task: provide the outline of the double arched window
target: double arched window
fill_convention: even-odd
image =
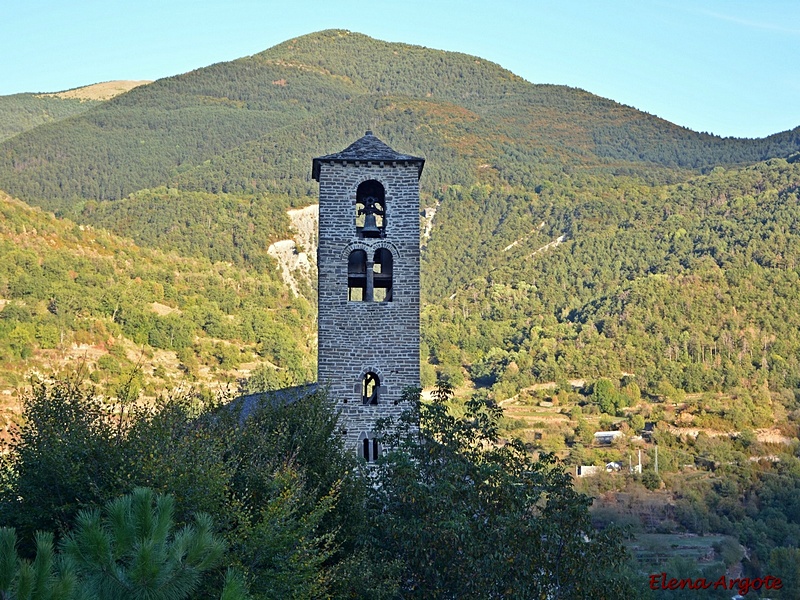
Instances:
[[[353,301],[380,302],[392,302],[393,274],[393,265],[394,259],[391,251],[385,248],[378,248],[374,253],[370,262],[366,251],[361,249],[353,250],[348,257],[348,300]]]
[[[375,462],[379,459],[381,451],[381,446],[377,438],[365,432],[362,432],[359,438],[358,449],[359,456],[369,463]]]

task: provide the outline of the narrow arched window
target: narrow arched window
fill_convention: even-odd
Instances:
[[[362,182],[358,187],[356,194],[356,209],[355,222],[357,235],[366,238],[384,237],[386,224],[386,214],[385,191],[383,185],[374,179]]]
[[[348,256],[348,299],[351,301],[363,301],[367,300],[367,253],[363,250],[355,250]]]
[[[372,372],[367,372],[362,379],[361,391],[362,389],[362,404],[378,405],[380,381],[378,375]]]
[[[393,272],[393,257],[391,252],[385,248],[380,248],[374,253],[373,272],[373,300],[377,302],[388,302],[392,301]]]
[[[363,448],[362,455],[364,459],[368,462],[370,462],[370,441],[367,437],[363,441]]]

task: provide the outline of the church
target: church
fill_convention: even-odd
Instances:
[[[346,446],[368,462],[374,462],[381,455],[381,444],[375,432],[375,423],[379,418],[396,417],[409,408],[403,400],[403,390],[420,385],[420,249],[419,182],[425,159],[398,153],[367,130],[365,135],[340,152],[312,159],[312,176],[319,184],[318,289],[318,385],[326,390],[340,414],[340,427]]]

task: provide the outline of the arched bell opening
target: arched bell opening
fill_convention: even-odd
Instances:
[[[348,300],[353,301],[366,301],[367,297],[367,253],[363,250],[355,250],[348,256]]]
[[[373,300],[377,302],[392,302],[393,275],[393,257],[391,251],[385,248],[380,248],[375,251],[373,265]]]
[[[375,180],[368,180],[363,182],[358,186],[356,194],[356,212],[355,221],[357,236],[365,238],[371,238],[384,237],[385,233],[386,221],[385,189],[381,183]]]
[[[391,302],[393,298],[393,268],[394,256],[388,248],[379,248],[374,252],[372,261],[368,261],[368,256],[365,250],[360,249],[354,250],[348,255],[348,300],[360,302]]]

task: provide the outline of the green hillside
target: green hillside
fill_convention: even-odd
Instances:
[[[151,190],[141,190],[122,200],[110,202],[87,202],[75,215],[77,219],[113,231],[118,234],[133,239],[140,245],[176,251],[185,256],[204,257],[213,262],[224,261],[255,269],[259,272],[272,271],[275,266],[267,252],[269,245],[278,240],[291,238],[290,226],[286,211],[293,203],[286,195],[215,194],[204,192],[186,192],[162,187]]]
[[[657,118],[576,89],[531,84],[494,64],[471,56],[385,42],[342,31],[326,31],[291,40],[254,56],[218,64],[137,88],[72,119],[37,128],[0,145],[0,183],[23,198],[79,221],[134,239],[140,245],[212,262],[224,261],[272,282],[269,303],[284,294],[266,250],[273,241],[291,237],[286,209],[306,204],[317,192],[309,173],[311,157],[345,147],[361,131],[372,128],[393,147],[428,159],[423,179],[423,202],[438,209],[424,258],[426,382],[436,370],[492,388],[499,399],[533,383],[634,373],[641,390],[658,397],[667,385],[684,391],[754,389],[766,380],[773,391],[793,389],[800,376],[794,335],[777,335],[780,324],[793,323],[795,191],[799,129],[758,140],[724,139],[683,129]],[[726,170],[719,165],[755,164]]]
[[[143,248],[98,228],[80,226],[29,207],[5,195],[0,195],[0,389],[24,385],[23,373],[68,370],[83,362],[95,382],[111,393],[137,369],[147,394],[175,387],[180,381],[225,382],[243,376],[240,367],[249,371],[262,367],[262,380],[302,381],[313,379],[314,365],[312,350],[315,327],[313,307],[303,297],[294,298],[273,269],[252,272],[225,262],[212,262],[206,258],[187,258],[172,252]],[[191,248],[181,248],[191,255]]]
[[[99,101],[71,98],[62,98],[50,95],[24,93],[4,96],[0,96],[0,142],[16,135],[44,124],[61,120],[84,112],[97,105]]]
[[[596,497],[594,521],[630,525],[640,562],[633,577],[650,568],[700,577],[689,557],[703,557],[702,573],[743,572],[748,576],[779,575],[798,581],[800,370],[800,128],[756,140],[724,138],[691,131],[579,89],[530,83],[481,58],[377,40],[345,31],[326,31],[293,39],[256,55],[152,82],[65,119],[66,113],[0,142],[0,187],[21,201],[0,192],[0,392],[7,398],[31,375],[68,371],[84,362],[99,394],[114,398],[129,380],[149,396],[189,385],[246,384],[251,392],[314,380],[316,327],[313,281],[284,281],[271,245],[284,239],[284,253],[313,266],[313,208],[318,188],[310,174],[312,157],[341,150],[369,129],[400,152],[427,158],[421,184],[426,229],[422,254],[422,382],[456,385],[457,398],[433,410],[470,415],[470,401],[492,410],[492,448],[498,435],[522,452],[552,451],[571,468],[642,460],[643,470],[576,479],[576,486]],[[613,428],[621,434],[609,445],[594,440],[594,432]],[[20,116],[0,99],[0,118],[19,126]],[[390,534],[417,552],[419,537]],[[352,564],[355,582],[374,562]],[[321,466],[316,444],[301,443]],[[208,460],[183,460],[178,464],[205,467]],[[252,537],[253,553],[263,553],[260,537]],[[718,534],[687,542],[685,534]],[[409,515],[421,512],[413,493]],[[193,475],[180,484],[198,489]],[[259,434],[259,444],[280,439]]]
[[[468,182],[490,177],[503,184],[535,186],[544,169],[581,168],[613,173],[643,172],[662,181],[676,179],[657,168],[705,170],[715,166],[750,163],[774,157],[784,157],[800,148],[798,129],[759,140],[724,139],[683,129],[650,115],[576,89],[559,86],[531,84],[496,65],[472,56],[374,40],[361,34],[332,30],[300,37],[253,56],[219,64],[155,82],[108,101],[78,117],[41,127],[0,144],[0,187],[28,202],[59,209],[76,200],[117,200],[139,190],[172,183],[194,190],[227,191],[266,189],[304,195],[311,194],[306,164],[312,155],[335,151],[351,141],[356,133],[371,127],[388,142],[424,152],[440,171],[422,181],[428,192],[453,182]]]
[[[463,366],[454,375],[468,374],[479,383],[491,386],[500,400],[538,382],[630,374],[642,389],[657,397],[672,387],[689,392],[766,387],[782,397],[790,411],[796,408],[793,390],[800,387],[800,320],[795,301],[800,295],[800,164],[778,159],[748,167],[714,172],[679,184],[652,187],[632,178],[573,177],[541,182],[538,191],[503,190],[487,186],[453,187],[441,195],[436,219],[439,227],[425,248],[423,286],[428,304],[423,313],[423,335],[432,364]],[[746,426],[764,426],[772,421],[751,417]]]

